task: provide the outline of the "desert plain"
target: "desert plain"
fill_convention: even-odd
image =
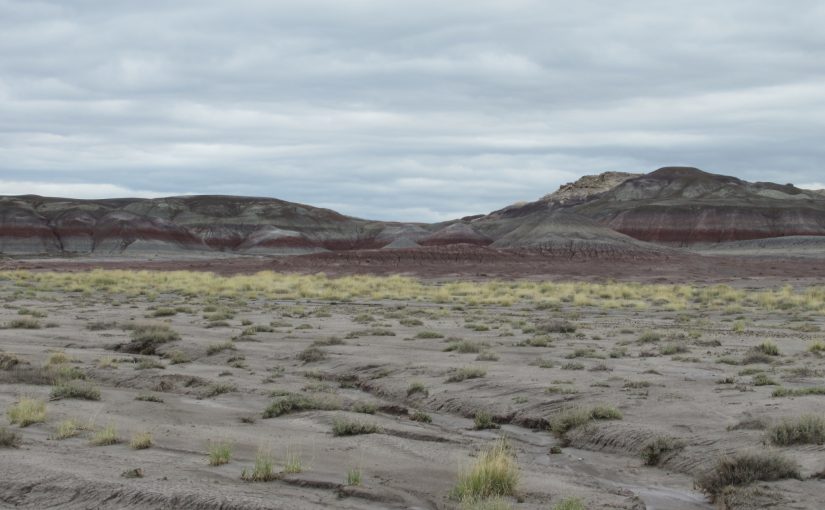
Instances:
[[[0,273],[0,460],[0,506],[12,508],[266,508],[601,509],[822,508],[825,468],[825,334],[825,289],[812,280],[742,279],[734,283],[667,283],[520,278],[427,278],[359,275],[335,276],[266,272],[222,275],[204,271],[91,270],[74,272],[18,269]]]

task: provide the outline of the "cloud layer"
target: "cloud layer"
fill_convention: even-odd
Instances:
[[[217,1],[194,0],[141,2],[0,0],[0,192],[95,196],[200,193],[263,195],[329,207],[361,217],[430,221],[489,211],[518,200],[536,198],[583,174],[612,170],[647,171],[669,164],[683,164],[753,180],[821,183],[825,154],[825,4],[816,0],[798,0],[791,5],[769,0],[730,1],[553,1],[503,0],[386,2],[381,0]]]

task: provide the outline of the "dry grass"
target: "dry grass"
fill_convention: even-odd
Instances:
[[[45,422],[46,418],[46,405],[45,400],[26,397],[21,397],[18,402],[7,409],[7,416],[11,424],[17,424],[21,427],[26,427],[33,424]]]
[[[207,453],[209,465],[216,466],[230,463],[233,446],[232,442],[223,440],[221,441],[210,441],[208,444],[208,449]]]
[[[93,434],[89,444],[96,446],[106,446],[116,444],[120,442],[117,432],[116,426],[112,423],[109,423],[103,428]]]
[[[760,452],[743,452],[730,457],[722,457],[713,469],[696,480],[696,485],[710,496],[712,500],[726,487],[733,485],[745,485],[757,481],[772,481],[790,478],[801,478],[797,464],[779,453],[768,451]]]
[[[817,415],[804,415],[795,419],[785,419],[779,424],[770,428],[768,431],[767,436],[770,442],[776,445],[783,446],[798,444],[821,444],[825,443],[825,417]]]
[[[19,434],[4,427],[0,427],[0,448],[14,448],[19,446],[22,440]]]
[[[499,440],[489,449],[481,453],[470,467],[459,473],[458,482],[452,491],[451,496],[460,501],[470,498],[475,500],[514,495],[517,489],[519,480],[519,470],[515,458],[504,440]]]
[[[153,444],[153,438],[151,432],[138,432],[133,434],[130,443],[130,447],[137,450],[140,449],[146,449],[150,448]]]
[[[259,448],[257,453],[254,467],[248,471],[245,467],[242,473],[241,478],[246,481],[261,482],[269,481],[277,479],[278,475],[274,470],[274,459],[269,449]]]

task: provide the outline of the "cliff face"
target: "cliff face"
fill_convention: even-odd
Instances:
[[[605,226],[643,241],[681,245],[803,235],[825,235],[825,200],[821,194],[787,185],[768,183],[750,183],[733,177],[717,175],[686,167],[666,167],[645,175],[627,180],[606,192],[571,208],[575,212],[591,218]]]

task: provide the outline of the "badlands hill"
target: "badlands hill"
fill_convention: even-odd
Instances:
[[[488,214],[435,224],[372,221],[346,216],[330,210],[269,198],[225,196],[189,196],[148,199],[83,200],[26,195],[0,197],[0,253],[7,255],[68,255],[227,254],[289,255],[328,252],[347,252],[382,249],[399,251],[426,250],[479,249],[516,252],[522,251],[568,257],[656,257],[672,253],[670,247],[792,236],[825,236],[825,194],[773,183],[752,183],[691,168],[669,167],[645,175],[613,172],[583,178],[533,202],[514,205]]]

